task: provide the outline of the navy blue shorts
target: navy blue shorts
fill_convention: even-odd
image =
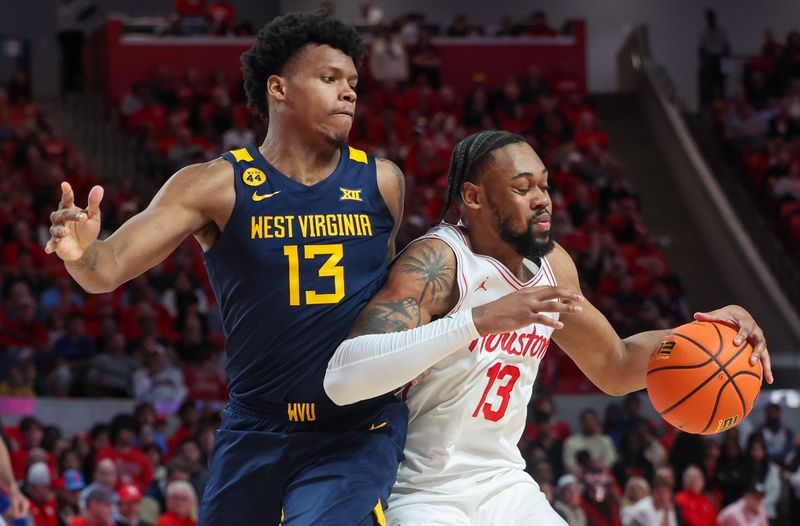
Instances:
[[[261,412],[233,401],[225,408],[212,457],[207,483],[201,504],[198,526],[260,525],[273,526],[356,526],[381,524],[382,512],[396,478],[398,464],[402,460],[408,421],[408,412],[404,402],[393,399],[372,413],[355,419],[314,426],[307,426],[267,417]],[[337,430],[337,424],[347,426]]]

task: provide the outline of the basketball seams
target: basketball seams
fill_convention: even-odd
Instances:
[[[728,376],[728,380],[732,380],[733,377],[727,371],[725,367],[735,360],[748,345],[747,342],[743,347],[739,349],[733,357],[724,364],[719,364],[720,368],[711,375],[702,383],[692,391],[672,406],[660,413],[662,416],[671,411],[687,400],[711,381],[721,370]],[[741,393],[734,383],[734,388],[742,401],[744,407],[743,397]],[[702,348],[701,346],[684,335],[683,337]],[[704,347],[703,351],[708,352]],[[721,348],[717,353],[721,352]],[[676,335],[680,335],[678,332]]]
[[[706,425],[700,433],[706,433],[706,432],[713,422],[717,410],[719,405],[719,402],[725,389],[727,385],[733,383],[730,377],[720,388],[717,393],[716,399],[709,419]]]

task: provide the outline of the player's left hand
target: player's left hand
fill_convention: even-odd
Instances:
[[[694,314],[694,319],[698,321],[715,321],[728,324],[738,329],[738,333],[734,341],[735,346],[747,341],[753,346],[754,350],[749,363],[754,364],[760,359],[763,369],[764,377],[768,384],[772,384],[774,380],[771,368],[771,362],[763,331],[755,321],[750,313],[738,305],[730,305],[710,312],[698,312]]]

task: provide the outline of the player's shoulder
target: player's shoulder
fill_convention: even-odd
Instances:
[[[392,274],[405,274],[417,272],[432,275],[439,274],[443,271],[453,271],[457,265],[457,259],[453,247],[441,238],[425,236],[413,241],[398,255],[392,266]]]
[[[226,190],[231,192],[235,189],[233,184],[234,171],[232,165],[221,157],[207,162],[189,165],[177,171],[170,179],[167,184],[180,190],[191,191],[195,199],[204,195],[220,197]]]
[[[378,188],[392,215],[396,223],[399,223],[402,217],[403,210],[403,206],[405,199],[405,181],[403,173],[399,167],[391,160],[380,158],[375,158],[376,170],[376,176]]]
[[[401,189],[405,189],[405,182],[403,172],[396,163],[388,159],[382,158],[375,158],[376,169],[378,184]]]
[[[577,268],[570,254],[565,248],[556,242],[553,249],[546,257],[548,262],[554,273],[558,283],[568,283],[574,281],[578,282]]]

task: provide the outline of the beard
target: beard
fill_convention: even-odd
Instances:
[[[503,215],[498,207],[496,207],[490,202],[494,216],[494,220],[498,229],[501,239],[513,247],[516,253],[532,261],[537,261],[552,251],[555,245],[552,228],[547,232],[544,240],[537,239],[537,233],[535,227],[539,213],[528,219],[527,225],[524,231],[520,232],[515,231],[513,227],[511,218]]]

